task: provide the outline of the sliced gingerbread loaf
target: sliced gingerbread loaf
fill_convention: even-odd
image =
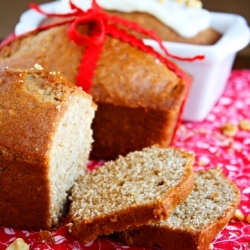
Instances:
[[[92,135],[91,125],[96,107],[91,97],[73,84],[67,81],[64,76],[56,72],[46,72],[39,66],[35,69],[24,70],[14,69],[0,69],[0,188],[0,226],[28,229],[48,229],[57,225],[66,208],[68,193],[79,175],[84,173],[83,169],[87,163],[91,149]]]

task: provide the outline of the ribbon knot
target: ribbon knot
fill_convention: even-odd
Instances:
[[[75,18],[75,19],[71,24],[69,27],[68,31],[68,35],[69,39],[74,41],[77,45],[83,45],[87,47],[94,46],[101,46],[103,43],[105,39],[105,33],[104,20],[97,15],[91,11],[88,11],[87,13]],[[83,34],[81,34],[77,28],[78,24],[87,28],[87,32],[84,33],[89,33],[89,35]]]

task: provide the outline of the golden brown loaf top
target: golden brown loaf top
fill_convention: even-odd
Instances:
[[[134,227],[118,234],[121,240],[130,245],[139,245],[147,247],[151,247],[156,244],[166,250],[206,250],[217,235],[227,224],[233,216],[236,209],[240,201],[240,192],[237,186],[223,175],[220,169],[215,168],[213,169],[194,172],[194,188],[193,190],[186,200],[177,207],[167,220],[164,220],[158,223],[154,223],[140,227]]]
[[[144,52],[132,46],[117,39],[107,36],[103,49],[100,56],[93,80],[93,86],[90,91],[95,102],[111,103],[133,107],[146,107],[166,109],[170,106],[175,104],[176,97],[185,91],[186,83],[151,54]],[[16,67],[29,68],[38,63],[43,66],[45,70],[52,71],[59,71],[70,81],[75,83],[75,78],[77,74],[77,69],[80,64],[80,59],[84,52],[84,48],[69,40],[66,31],[69,25],[63,25],[42,31],[34,31],[18,38],[10,43],[0,47],[0,68],[6,67]]]
[[[120,156],[117,160],[107,162],[99,168],[80,177],[73,188],[71,197],[70,214],[71,222],[70,229],[74,235],[78,237],[83,242],[87,242],[95,239],[98,235],[107,234],[125,229],[132,225],[141,225],[167,218],[174,208],[186,198],[193,188],[193,167],[194,156],[187,152],[172,148],[166,148],[150,147],[142,150],[133,152],[124,157]]]
[[[19,37],[13,41],[9,44],[4,45],[0,47],[0,68],[6,67],[13,68],[19,68],[28,69],[33,67],[35,63],[39,64],[46,70],[50,72],[54,71],[56,72],[60,71],[70,82],[75,83],[75,77],[77,73],[77,69],[76,65],[78,66],[80,62],[80,59],[83,53],[83,48],[78,46],[74,43],[69,41],[66,32],[67,26],[59,26],[61,27],[52,28],[48,30],[39,32],[39,31],[30,32],[25,35]]]
[[[185,90],[186,83],[175,75],[175,73],[169,69],[155,57],[119,40],[113,38],[107,37],[102,54],[98,62],[98,66],[95,71],[95,76],[93,80],[94,84],[91,90],[94,100],[98,102],[111,103],[122,106],[153,108],[166,110],[175,103],[176,95],[180,96]]]

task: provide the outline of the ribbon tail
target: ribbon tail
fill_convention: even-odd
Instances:
[[[48,17],[73,17],[77,15],[78,13],[78,11],[76,11],[72,13],[65,14],[49,13],[45,11],[38,5],[34,3],[30,3],[29,6],[29,8],[34,10],[41,14],[42,14]]]
[[[104,41],[103,42],[103,43],[98,46],[96,46],[86,47],[84,50],[83,55],[81,59],[81,64],[78,68],[78,73],[76,77],[77,86],[82,87],[85,92],[89,93],[90,90],[92,86],[92,80],[94,76],[94,70],[96,69],[98,60],[101,53]]]

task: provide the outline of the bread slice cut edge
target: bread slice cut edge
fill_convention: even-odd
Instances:
[[[178,152],[179,156],[185,157],[185,162],[183,168],[185,172],[176,185],[167,190],[163,196],[148,203],[140,204],[134,204],[122,209],[118,209],[94,216],[90,218],[84,218],[84,211],[80,204],[78,210],[75,209],[74,198],[76,201],[78,194],[73,194],[76,193],[76,186],[73,188],[72,197],[73,202],[71,204],[70,213],[69,213],[71,222],[69,225],[69,230],[74,236],[78,237],[81,242],[84,243],[94,240],[100,235],[107,235],[117,231],[123,230],[133,225],[138,226],[155,222],[165,219],[169,216],[176,206],[177,206],[184,200],[185,200],[193,188],[193,168],[194,156],[191,154],[181,150],[170,148],[158,148],[154,146],[153,147],[147,148],[143,150],[144,153],[151,150],[169,151]],[[133,152],[124,157],[119,157],[118,162],[120,158],[125,159],[130,155],[132,155],[137,152]],[[105,200],[103,200],[102,206],[105,206]],[[78,183],[82,181],[83,176],[78,181]],[[117,161],[113,161],[114,165]]]

